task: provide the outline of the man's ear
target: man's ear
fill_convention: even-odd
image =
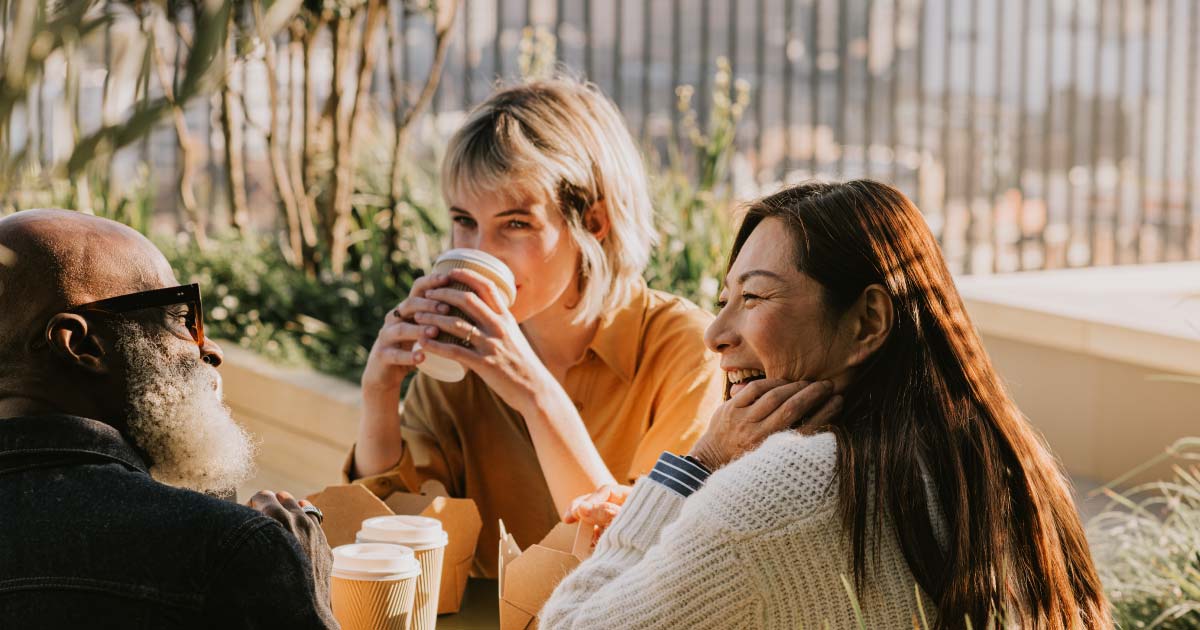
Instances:
[[[599,241],[604,241],[611,228],[611,223],[606,204],[604,201],[598,201],[591,206],[584,214],[583,221],[584,227]]]
[[[66,362],[94,374],[108,374],[111,370],[107,341],[98,337],[95,330],[84,316],[72,313],[59,313],[51,318],[46,327],[46,340],[51,350]]]
[[[883,345],[891,331],[894,323],[894,306],[890,296],[880,284],[872,284],[866,288],[846,315],[845,323],[850,327],[850,351],[847,356],[845,368],[856,367],[863,363]]]

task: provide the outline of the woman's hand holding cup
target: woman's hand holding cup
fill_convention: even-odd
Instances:
[[[450,313],[450,306],[426,297],[427,292],[445,286],[450,281],[445,274],[432,274],[420,277],[413,283],[408,297],[388,313],[373,345],[360,382],[365,392],[398,391],[405,378],[423,358],[422,353],[413,351],[413,344],[420,338],[422,327],[415,319],[417,313]]]
[[[421,325],[419,342],[422,350],[457,362],[474,372],[508,405],[523,413],[541,384],[554,380],[530,345],[507,306],[507,302],[494,282],[471,269],[454,269],[447,274],[449,281],[466,285],[471,291],[442,288],[426,291],[426,297],[461,311],[467,318],[426,311],[417,313],[414,320]],[[468,346],[437,340],[443,332],[467,342]]]
[[[760,445],[766,438],[775,433],[794,428],[802,419],[806,426],[819,426],[828,422],[841,410],[842,398],[834,394],[832,381],[820,381],[812,383],[804,381],[791,382],[777,379],[752,381],[717,408],[704,435],[695,443],[690,455],[714,471]]]

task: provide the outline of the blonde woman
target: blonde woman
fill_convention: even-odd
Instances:
[[[453,224],[452,246],[481,249],[503,260],[515,274],[518,297],[508,309],[487,279],[465,270],[419,278],[408,297],[386,317],[362,377],[363,415],[346,474],[382,496],[396,489],[415,489],[431,478],[442,482],[453,496],[474,498],[485,523],[475,564],[478,574],[495,576],[499,518],[522,546],[539,541],[568,509],[573,498],[604,484],[628,484],[647,473],[663,450],[685,451],[704,431],[712,409],[720,402],[724,384],[715,355],[704,348],[703,333],[711,317],[684,299],[648,289],[641,275],[656,242],[646,178],[641,159],[616,107],[592,86],[566,80],[549,80],[499,90],[475,110],[451,140],[442,168],[442,186]],[[401,405],[401,383],[429,353],[455,359],[470,369],[465,381],[442,383],[418,372]],[[470,349],[434,341],[441,330],[468,341]],[[445,288],[452,279],[473,287],[474,294]],[[449,315],[451,306],[464,310],[476,325]]]

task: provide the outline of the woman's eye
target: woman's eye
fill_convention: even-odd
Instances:
[[[721,298],[716,302],[716,306],[719,310],[723,310],[728,304],[728,300]]]
[[[452,219],[453,222],[458,225],[465,228],[471,228],[475,227],[475,221],[469,217],[461,216],[454,216]]]
[[[742,300],[747,302],[755,300],[759,300],[762,299],[761,296],[749,293],[743,293],[741,296]]]
[[[505,224],[507,228],[513,229],[517,229],[521,230],[530,228],[532,226],[528,223],[523,221],[515,220],[511,220]]]

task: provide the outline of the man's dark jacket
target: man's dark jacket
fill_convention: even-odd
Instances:
[[[316,610],[310,564],[296,539],[274,520],[244,506],[155,482],[137,451],[111,426],[85,418],[56,415],[0,419],[0,629],[117,628],[125,630],[172,628],[325,628]]]

